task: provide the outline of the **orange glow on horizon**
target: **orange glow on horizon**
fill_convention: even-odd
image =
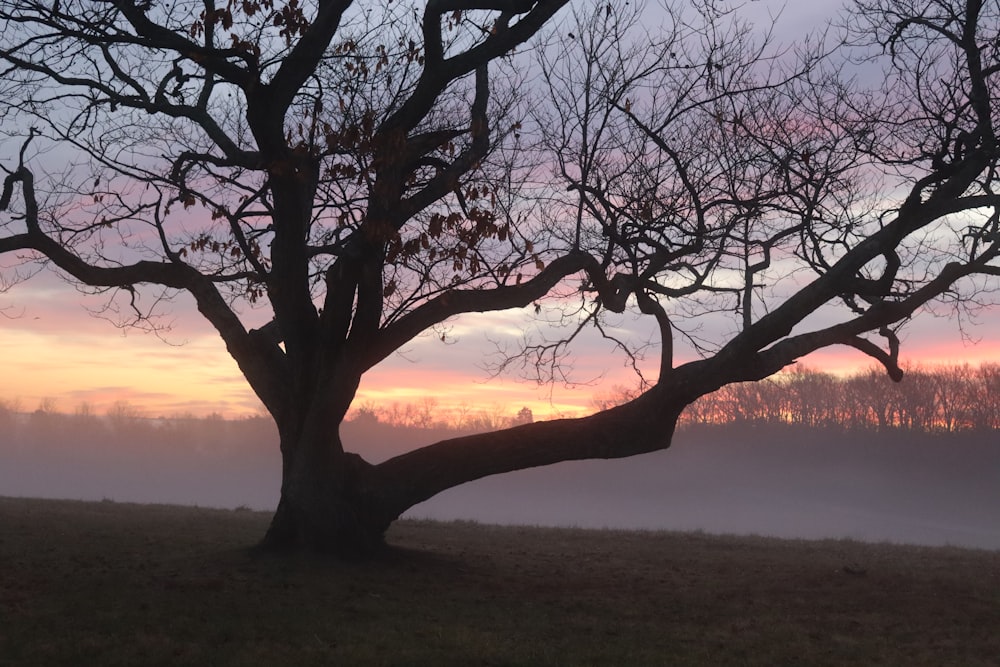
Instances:
[[[126,401],[147,416],[207,415],[214,412],[230,418],[263,414],[263,410],[216,334],[203,332],[170,345],[151,335],[130,331],[125,337],[84,316],[76,328],[59,322],[43,328],[22,320],[0,329],[0,358],[5,368],[0,381],[0,399],[28,412],[49,398],[61,412],[72,412],[86,404],[91,411],[102,414],[117,401]],[[448,349],[420,343],[414,364],[394,356],[364,377],[354,407],[371,403],[381,407],[430,404],[440,412],[483,411],[510,416],[527,406],[537,419],[588,414],[593,411],[593,397],[612,394],[614,385],[635,386],[635,377],[616,359],[597,384],[570,389],[542,387],[508,378],[488,380],[485,371],[467,363],[462,367],[451,367],[458,357]],[[1000,341],[985,341],[977,345],[931,341],[904,345],[904,363],[926,366],[1000,361]],[[844,375],[876,365],[875,361],[848,347],[835,347],[808,356],[799,362],[808,369]],[[592,355],[579,361],[586,370],[601,373],[603,357]]]
[[[0,359],[4,359],[5,371],[0,382],[0,399],[30,412],[46,401],[62,412],[73,412],[84,406],[101,415],[118,401],[126,401],[148,417],[185,415],[204,416],[215,412],[230,418],[257,415],[265,412],[217,337],[211,334],[171,346],[153,336],[135,332],[123,337],[105,333],[59,334],[11,329],[0,330]],[[488,380],[480,369],[429,371],[417,364],[375,369],[365,377],[354,405],[420,404],[431,398],[439,410],[492,410],[512,414],[527,406],[539,417],[590,412],[591,386],[575,390],[554,389],[551,402],[546,396],[547,389],[507,379]]]

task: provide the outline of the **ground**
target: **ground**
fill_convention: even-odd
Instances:
[[[346,564],[304,557],[282,558],[257,554],[247,547],[262,535],[269,517],[266,513],[176,507],[2,498],[0,502],[0,616],[0,665],[104,664],[441,665],[832,665],[855,664],[993,665],[1000,648],[1000,552],[837,541],[792,541],[686,533],[596,531],[488,526],[468,523],[400,522],[389,531],[390,552],[375,562]]]

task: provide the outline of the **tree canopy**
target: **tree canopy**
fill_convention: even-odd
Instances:
[[[855,0],[840,25],[789,46],[751,26],[743,8],[709,0],[654,13],[626,1],[574,7],[564,0],[430,0],[422,4],[353,1],[63,1],[0,3],[0,119],[10,153],[0,203],[0,253],[33,261],[44,259],[80,284],[109,294],[126,323],[155,325],[154,308],[177,291],[189,292],[278,426],[283,462],[282,497],[266,543],[347,552],[369,550],[404,509],[452,486],[492,474],[571,459],[625,456],[666,447],[683,407],[729,383],[762,379],[827,345],[849,345],[878,361],[899,380],[899,328],[931,301],[982,306],[999,275],[994,92],[999,69],[997,7],[978,1]],[[438,443],[373,466],[344,450],[337,432],[364,374],[409,341],[462,314],[534,307],[544,298],[569,328],[557,340],[530,340],[506,357],[551,380],[578,331],[595,325],[633,359],[650,347],[603,326],[607,313],[635,312],[656,322],[660,368],[634,400],[585,418],[532,423]],[[682,364],[674,358],[675,339],[688,342],[703,356]],[[726,322],[724,328],[703,326],[706,316]]]

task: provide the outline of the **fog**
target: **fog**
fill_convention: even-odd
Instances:
[[[680,432],[669,450],[623,460],[572,462],[484,479],[452,489],[410,510],[406,516],[447,520],[468,519],[493,523],[682,530],[813,538],[825,537],[1000,549],[1000,443],[995,432],[959,435],[908,433],[903,431],[850,433],[785,426],[734,426],[691,427]],[[35,414],[5,426],[0,437],[0,495],[177,504],[270,510],[277,504],[281,466],[273,427],[267,420],[154,422],[140,420],[110,428],[97,419]],[[456,433],[447,431],[397,428],[383,424],[346,424],[344,430],[345,445],[373,462]]]
[[[478,520],[501,523],[532,523],[597,527],[686,530],[812,538],[836,537],[935,545],[951,544],[1000,550],[1000,443],[964,436],[952,440],[896,435],[866,442],[838,440],[838,435],[770,428],[760,432],[732,429],[680,433],[671,449],[631,459],[593,462],[575,462],[488,479],[453,489],[411,510],[410,515],[446,519],[475,515]]]

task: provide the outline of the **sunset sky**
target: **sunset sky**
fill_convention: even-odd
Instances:
[[[262,409],[214,331],[195,312],[190,301],[183,298],[171,305],[172,329],[161,338],[135,330],[121,330],[86,311],[101,306],[100,298],[86,298],[51,273],[44,273],[0,295],[0,401],[14,401],[21,410],[33,410],[45,399],[51,399],[59,410],[71,412],[84,403],[101,413],[116,401],[126,400],[149,416],[220,413],[229,417],[260,413]],[[612,355],[609,343],[596,339],[583,340],[575,349],[574,379],[585,384],[571,389],[560,385],[541,387],[509,377],[490,380],[481,362],[493,349],[489,339],[504,338],[514,342],[524,314],[504,313],[452,322],[452,344],[443,344],[434,335],[419,339],[386,361],[365,379],[356,403],[420,403],[431,397],[445,410],[464,405],[511,414],[526,405],[539,417],[557,414],[580,414],[591,410],[592,395],[610,392],[614,385],[634,385],[636,380],[620,355]],[[971,363],[1000,360],[1000,312],[984,312],[976,325],[962,323],[966,334],[978,344],[962,338],[958,324],[942,309],[940,318],[924,315],[907,329],[902,358],[918,364]],[[838,348],[807,357],[802,363],[820,371],[847,372],[872,365],[871,360],[852,349]],[[788,3],[778,34],[796,35],[834,11],[835,2],[818,11],[812,3]],[[746,6],[763,18],[783,3],[761,2]],[[657,360],[650,358],[650,378]],[[678,362],[693,358],[681,352]]]
[[[263,411],[217,336],[184,299],[171,305],[173,328],[161,338],[135,330],[119,330],[110,323],[89,314],[84,306],[97,307],[102,301],[96,297],[85,297],[51,274],[43,274],[1,296],[6,315],[0,324],[0,356],[4,369],[0,382],[0,400],[15,401],[20,409],[33,410],[47,397],[61,411],[72,412],[85,403],[100,414],[117,400],[125,400],[148,416],[220,413],[230,418]],[[511,415],[526,405],[539,417],[556,414],[580,414],[591,410],[592,395],[609,392],[615,384],[633,386],[637,381],[619,353],[614,355],[608,343],[597,338],[583,341],[577,346],[572,378],[584,384],[575,388],[539,386],[509,376],[491,380],[481,363],[494,349],[490,340],[504,337],[513,342],[523,315],[511,312],[456,321],[449,331],[454,343],[444,345],[435,335],[418,339],[375,369],[364,382],[355,405],[371,401],[382,405],[420,403],[431,397],[443,411],[462,405]],[[909,327],[904,338],[903,358],[918,364],[1000,362],[1000,312],[984,312],[977,322],[964,329],[979,342],[963,341],[957,322],[944,316],[923,315]],[[801,360],[810,368],[840,373],[870,366],[873,362],[851,348],[834,348]],[[655,357],[649,360],[651,378]]]

